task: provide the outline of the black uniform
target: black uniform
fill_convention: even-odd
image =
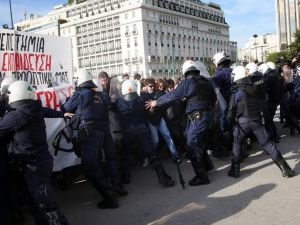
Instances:
[[[48,143],[47,145],[44,117],[63,117],[63,114],[47,108],[42,108],[40,101],[30,100],[23,100],[14,105],[15,110],[11,111],[4,115],[0,121],[0,138],[8,134],[11,135],[11,141],[9,145],[9,154],[14,160],[19,162],[23,170],[25,182],[26,182],[31,199],[32,206],[31,210],[36,224],[40,225],[49,224],[68,224],[63,214],[60,212],[54,199],[54,194],[50,180],[52,172],[53,163],[53,159],[48,150]]]
[[[227,117],[229,121],[235,120],[235,124],[233,133],[234,137],[234,141],[232,154],[233,154],[231,169],[228,173],[229,176],[235,177],[239,177],[240,168],[239,168],[241,156],[240,157],[241,149],[241,145],[244,138],[248,133],[252,131],[257,138],[262,147],[279,167],[282,171],[284,176],[293,176],[294,174],[292,170],[291,170],[273,142],[270,141],[269,135],[265,128],[262,124],[262,113],[263,111],[261,106],[262,104],[259,97],[259,93],[258,88],[250,82],[241,82],[236,91],[232,96],[230,102],[229,109]]]
[[[210,124],[212,116],[210,112],[216,101],[216,95],[212,86],[211,82],[207,79],[199,75],[199,71],[190,71],[190,74],[179,84],[177,88],[157,99],[157,106],[161,107],[162,106],[174,103],[178,100],[185,98],[187,99],[186,110],[188,117],[188,122],[186,130],[187,136],[187,143],[188,149],[191,159],[192,165],[195,171],[196,176],[188,184],[193,185],[209,184],[209,180],[205,168],[206,161],[208,158],[205,147],[205,135]]]

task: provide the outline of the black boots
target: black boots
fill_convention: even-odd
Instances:
[[[211,159],[207,153],[203,156],[203,161],[204,167],[206,171],[207,172],[212,170],[213,168],[214,170],[214,165]]]
[[[114,209],[119,207],[118,201],[116,197],[114,195],[111,190],[107,189],[105,190],[98,190],[103,197],[103,200],[99,202],[98,201],[97,207],[100,209],[105,209],[109,208]]]
[[[290,168],[285,159],[281,156],[279,157],[277,158],[279,159],[274,160],[275,164],[279,167],[282,173],[282,176],[285,177],[291,177],[295,176],[295,172]]]
[[[112,178],[111,181],[111,185],[110,190],[116,194],[116,195],[121,196],[126,196],[128,195],[128,191],[124,188],[119,178]]]
[[[123,184],[130,184],[131,181],[130,177],[130,173],[127,171],[122,171],[121,174],[121,180]]]
[[[232,159],[231,163],[231,167],[229,171],[228,172],[228,176],[236,178],[239,178],[240,176],[240,161],[235,159]]]
[[[158,177],[158,180],[160,184],[166,187],[169,187],[174,186],[175,182],[172,179],[166,172],[164,169],[163,165],[161,163],[158,158],[153,158],[149,160],[154,169]]]
[[[192,165],[196,175],[193,179],[189,181],[189,185],[191,186],[195,186],[209,184],[210,182],[206,172],[206,167],[205,169],[203,160],[196,158],[192,157],[191,160]],[[207,169],[209,169],[208,166]]]
[[[65,217],[59,210],[55,210],[55,211],[46,212],[45,214],[46,216],[47,224],[52,225],[67,225],[69,224]]]

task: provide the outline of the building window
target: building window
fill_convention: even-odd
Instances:
[[[137,47],[138,45],[138,41],[136,36],[134,39],[134,46]]]
[[[130,48],[130,38],[127,38],[127,48]]]

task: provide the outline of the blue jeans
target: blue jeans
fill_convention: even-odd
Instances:
[[[153,125],[153,124],[149,122],[149,126],[152,139],[155,150],[156,149],[158,145],[159,141],[159,137],[158,133],[159,131],[165,141],[169,150],[172,155],[173,158],[178,158],[179,156],[179,155],[175,146],[172,138],[164,118],[161,118],[161,119],[158,125]]]

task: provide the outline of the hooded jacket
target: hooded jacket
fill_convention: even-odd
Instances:
[[[8,134],[11,140],[9,146],[9,152],[16,156],[21,158],[26,156],[30,157],[39,155],[43,155],[47,158],[52,157],[48,151],[47,136],[46,134],[44,117],[53,118],[59,117],[63,117],[63,112],[58,112],[48,108],[43,108],[39,100],[27,100],[23,102],[21,100],[18,105],[14,110],[10,111],[3,116],[0,121],[0,138]]]

